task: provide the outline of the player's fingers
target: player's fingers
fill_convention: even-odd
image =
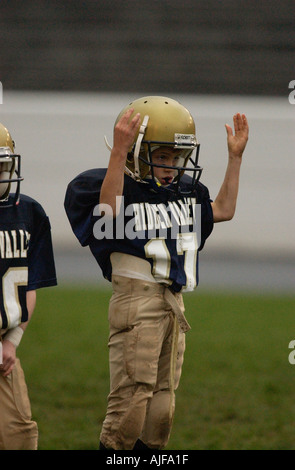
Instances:
[[[242,114],[242,122],[244,129],[248,131],[249,129],[248,121],[246,115],[244,114]]]
[[[134,112],[134,108],[129,108],[123,116],[128,117]]]
[[[130,117],[134,111],[134,109],[133,108],[129,108],[122,116],[119,121],[118,123],[120,123],[124,124],[128,123]]]
[[[234,126],[235,132],[236,134],[241,128],[241,117],[240,113],[236,113],[233,117]]]
[[[134,127],[133,128],[138,126],[140,122],[140,113],[137,113],[133,118],[131,121],[130,125],[132,126],[130,127]]]
[[[229,137],[233,135],[233,131],[230,125],[229,124],[225,124],[226,132],[227,132],[227,136]]]
[[[8,367],[3,371],[2,372],[3,376],[6,377],[12,372],[14,365],[12,365]]]

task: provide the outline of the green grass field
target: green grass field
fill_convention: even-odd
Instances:
[[[289,342],[295,338],[295,298],[286,296],[269,296],[244,294],[224,295],[205,292],[185,295],[187,317],[192,327],[191,331],[187,333],[187,346],[181,383],[177,393],[175,419],[168,450],[211,449],[225,450],[244,449],[295,449],[295,366],[289,363]],[[40,435],[39,450],[92,450],[98,448],[99,433],[105,412],[108,390],[107,309],[110,291],[81,288],[56,287],[39,291],[37,305],[33,318],[18,350],[26,376],[32,407],[33,416],[38,422]]]

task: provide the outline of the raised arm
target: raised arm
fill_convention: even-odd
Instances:
[[[218,194],[212,205],[214,222],[219,222],[231,220],[233,217],[235,212],[239,186],[239,179],[242,156],[246,146],[248,138],[249,130],[247,119],[245,115],[237,113],[233,118],[234,126],[234,133],[231,127],[227,123],[226,125],[228,152],[228,163],[224,179]]]
[[[121,118],[116,125],[114,129],[114,139],[107,172],[102,185],[99,204],[105,204],[111,208],[114,217],[120,209],[116,207],[116,197],[121,196],[123,192],[124,176],[124,171],[128,152],[134,140],[140,124],[140,114],[137,114],[128,122],[134,110],[130,108]],[[103,211],[107,214],[107,209]]]

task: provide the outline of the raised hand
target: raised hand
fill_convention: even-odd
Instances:
[[[227,140],[229,155],[229,157],[241,157],[243,153],[246,146],[248,140],[249,130],[248,122],[246,116],[243,114],[238,113],[233,116],[234,128],[234,134],[231,127],[227,124],[225,125],[227,133]]]
[[[130,121],[130,118],[134,110],[131,108],[120,118],[116,125],[114,129],[114,149],[127,156],[127,154],[134,141],[140,125],[140,115],[138,112]]]

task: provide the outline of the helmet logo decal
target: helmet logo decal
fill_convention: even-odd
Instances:
[[[191,147],[196,147],[197,143],[197,140],[195,135],[193,134],[178,134],[178,133],[174,135],[175,146],[178,148],[187,148],[188,146]]]

